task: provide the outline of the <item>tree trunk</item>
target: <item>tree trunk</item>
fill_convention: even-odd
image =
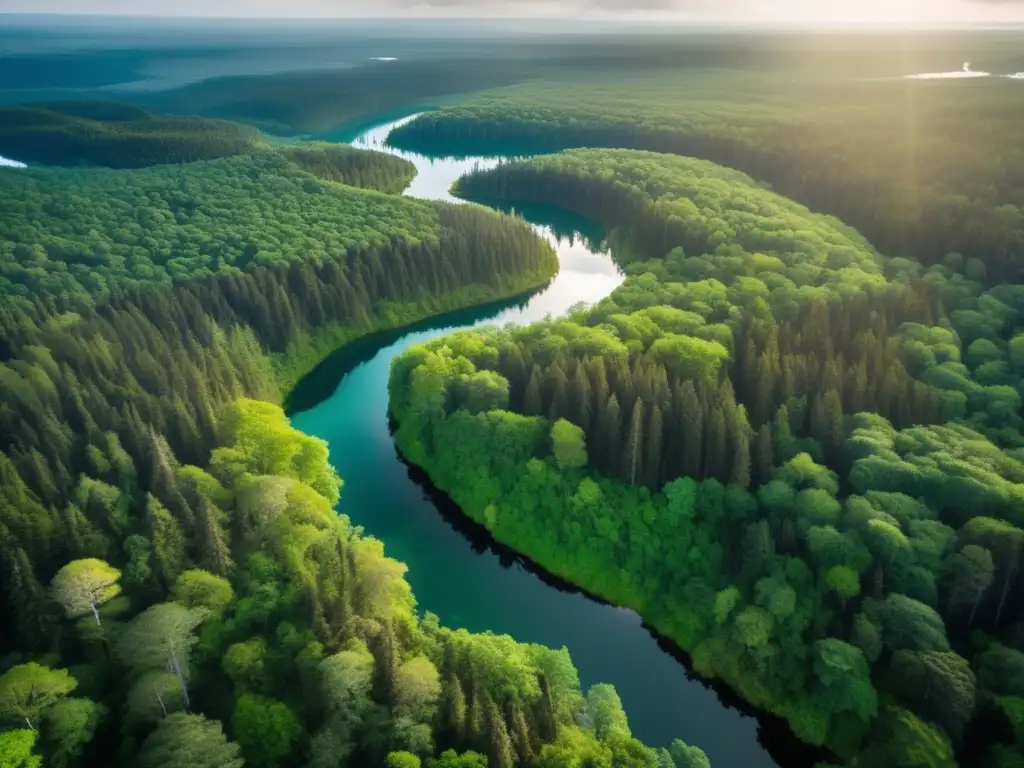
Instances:
[[[24,717],[25,721],[31,731],[36,732],[36,730],[31,721],[28,717]]]
[[[970,614],[968,623],[967,627],[969,630],[973,623],[977,611],[983,596],[984,596],[985,590],[979,591],[979,593],[974,603]]]
[[[101,621],[96,602],[94,600],[90,600],[90,607],[93,613],[96,622],[98,626],[102,626]]]
[[[164,717],[166,718],[168,713],[162,696],[158,690],[154,689],[155,696],[161,708]]]
[[[1014,551],[1012,555],[1012,562],[1008,564],[1008,569],[1001,594],[997,609],[995,621],[995,627],[998,628],[1002,613],[1011,583],[1016,576],[1019,565],[1019,558],[1020,552],[1018,547],[1014,545]]]
[[[183,699],[184,707],[187,712],[190,708],[190,702],[187,690],[187,686],[183,676],[181,668],[175,653],[171,653],[169,660],[169,665],[176,676],[178,680]]]

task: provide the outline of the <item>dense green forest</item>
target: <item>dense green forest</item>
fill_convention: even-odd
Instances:
[[[0,153],[25,162],[53,166],[99,166],[118,169],[184,164],[245,154],[285,159],[317,177],[354,187],[393,193],[401,192],[416,174],[411,162],[388,154],[328,143],[270,144],[256,130],[235,122],[197,117],[180,117],[157,114],[129,104],[101,101],[84,101],[0,107]],[[203,174],[195,166],[176,169],[157,169],[154,173],[166,183],[180,183],[180,174]],[[45,173],[44,179],[79,186],[97,181],[91,174],[77,175],[74,182]],[[114,174],[106,179],[130,179],[133,185],[152,185],[155,177],[145,175],[130,177]],[[205,201],[185,198],[186,205],[200,206]],[[278,162],[276,171],[287,175],[286,166]],[[215,166],[205,174],[220,174],[223,168]],[[38,221],[39,212],[31,209],[26,212]],[[250,177],[260,172],[250,168],[245,171]],[[160,191],[156,197],[167,197]]]
[[[342,484],[327,463],[326,444],[293,430],[276,404],[286,389],[335,347],[361,334],[535,288],[558,267],[552,249],[522,221],[473,206],[434,205],[352,188],[334,180],[401,189],[410,177],[405,163],[365,161],[360,152],[313,146],[144,170],[38,168],[0,173],[5,197],[17,204],[3,213],[4,295],[0,321],[0,610],[6,618],[0,648],[0,749],[3,765],[72,767],[98,764],[174,767],[384,765],[396,768],[506,768],[523,763],[552,768],[582,764],[688,768],[708,765],[702,752],[678,742],[656,752],[632,738],[618,697],[610,686],[593,686],[584,696],[568,653],[440,627],[435,617],[418,615],[402,566],[335,512]]]
[[[168,163],[181,163],[236,155],[250,150],[260,142],[258,132],[239,123],[195,117],[180,117],[159,115],[128,104],[84,101],[0,107],[0,153],[26,162],[53,165],[90,165],[117,168],[136,168]]]
[[[11,628],[26,643],[47,651],[28,659],[8,655],[0,679],[0,715],[20,726],[0,733],[0,754],[8,766],[60,766],[121,764],[162,768],[376,765],[447,768],[590,765],[701,766],[702,753],[679,742],[657,753],[632,738],[618,697],[610,686],[594,686],[584,695],[568,654],[494,635],[445,629],[430,615],[418,617],[403,565],[385,556],[381,542],[363,536],[335,511],[342,483],[327,463],[327,445],[292,429],[278,406],[240,399],[222,409],[218,439],[204,467],[180,464],[164,439],[150,430],[152,468],[138,467],[111,432],[89,451],[93,465],[65,514],[67,561],[46,585],[35,578],[31,555],[4,536],[2,555],[14,603]],[[576,722],[584,716],[592,726],[584,730]]]
[[[384,153],[353,148],[348,146],[323,142],[308,142],[281,150],[282,154],[289,160],[319,178],[337,182],[350,186],[367,189],[373,189],[394,194],[400,193],[409,185],[416,173],[416,168],[410,161]]]
[[[1024,760],[1021,550],[1024,546],[1024,439],[1021,435],[1021,399],[1024,394],[1024,287],[994,280],[985,260],[952,252],[931,267],[881,254],[848,226],[782,198],[741,173],[701,160],[629,150],[580,149],[506,165],[459,180],[461,195],[505,202],[557,203],[604,224],[628,278],[609,298],[567,316],[526,327],[459,332],[407,351],[392,367],[390,390],[399,448],[476,521],[547,569],[639,613],[691,655],[697,672],[726,682],[750,702],[786,718],[800,739],[830,748],[844,764],[893,767],[974,765],[1007,768]]]
[[[511,164],[460,181],[459,193],[488,203],[558,205],[603,224],[628,280],[605,301],[529,327],[464,331],[411,350],[393,366],[390,388],[398,447],[481,525],[552,572],[639,613],[689,654],[699,675],[721,680],[755,706],[785,718],[801,740],[831,749],[838,763],[871,768],[1008,768],[1024,763],[1024,311],[1019,82],[907,83],[900,75],[974,63],[1004,73],[1024,69],[1017,36],[985,33],[902,35],[588,35],[526,40],[502,33],[472,41],[416,40],[409,59],[342,69],[212,78],[167,91],[133,92],[140,106],[95,101],[0,108],[0,154],[48,167],[0,170],[0,766],[22,768],[89,766],[487,768],[708,768],[705,754],[678,741],[657,751],[634,739],[615,691],[601,684],[584,693],[567,652],[449,628],[418,612],[402,566],[344,516],[343,484],[327,463],[326,444],[293,431],[277,404],[325,355],[358,336],[542,286],[558,268],[552,250],[516,217],[395,197],[415,173],[405,160],[331,144],[278,141],[224,117],[290,137],[429,104],[447,104],[393,134],[399,145],[467,155],[601,147]],[[4,57],[12,76],[30,58]]]
[[[996,78],[967,82],[900,80],[902,64],[888,60],[890,79],[863,79],[868,54],[863,51],[858,77],[825,78],[817,67],[827,70],[839,55],[816,54],[811,70],[777,69],[766,74],[683,68],[628,77],[621,75],[536,81],[489,92],[427,114],[391,134],[397,146],[480,155],[507,142],[541,152],[579,146],[643,149],[705,158],[750,174],[791,198],[836,215],[857,228],[881,251],[893,257],[913,257],[926,264],[939,263],[949,251],[984,260],[990,279],[1020,282],[1024,223],[1019,207],[1024,200],[1024,161],[1016,134],[1023,114],[1016,81]]]
[[[0,214],[0,292],[54,311],[77,311],[132,287],[239,274],[239,270],[260,266],[280,271],[300,261],[321,270],[340,261],[358,262],[358,253],[405,254],[425,250],[436,255],[443,242],[447,257],[458,260],[454,274],[414,259],[408,268],[429,270],[432,276],[425,281],[410,281],[405,289],[429,288],[432,295],[441,296],[440,285],[470,271],[476,283],[520,277],[521,272],[554,272],[554,258],[537,243],[529,229],[511,219],[361,190],[317,177],[337,177],[346,182],[398,189],[409,179],[408,164],[385,155],[348,148],[330,152],[315,144],[210,161],[137,170],[30,168],[0,173],[0,191],[10,203]],[[388,268],[376,277],[382,290],[394,289],[409,275],[406,268]],[[477,261],[469,258],[470,249],[493,236],[490,252]]]

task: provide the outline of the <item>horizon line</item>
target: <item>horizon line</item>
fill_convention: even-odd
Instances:
[[[45,19],[68,18],[120,21],[231,22],[369,22],[392,23],[425,22],[549,22],[555,19],[568,20],[596,26],[615,24],[640,26],[651,25],[697,28],[762,29],[820,31],[992,31],[1024,28],[1024,19],[1013,21],[980,21],[976,22],[945,20],[932,22],[922,21],[822,21],[801,21],[794,19],[769,20],[754,22],[747,20],[715,18],[682,18],[677,15],[621,16],[583,17],[571,14],[525,15],[457,15],[439,14],[416,16],[380,16],[349,14],[339,15],[315,14],[306,16],[286,15],[222,15],[214,13],[203,15],[183,15],[160,13],[137,13],[123,14],[71,10],[67,11],[0,11],[0,19],[17,17]],[[571,30],[558,30],[551,33],[572,34]]]

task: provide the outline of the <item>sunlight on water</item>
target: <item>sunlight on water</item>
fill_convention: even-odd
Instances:
[[[961,79],[984,78],[992,77],[990,73],[986,72],[962,71],[958,71],[916,74],[905,76],[909,79]]]
[[[926,73],[907,75],[907,79],[957,79],[986,78],[991,76],[991,73],[985,72],[978,72],[971,70],[971,62],[965,62],[961,70],[942,72]]]

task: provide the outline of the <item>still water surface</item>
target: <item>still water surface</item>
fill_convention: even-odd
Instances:
[[[724,702],[720,695],[689,675],[682,663],[661,647],[634,612],[602,604],[538,574],[514,554],[496,545],[485,531],[467,521],[446,499],[430,489],[422,474],[403,463],[394,447],[387,418],[387,379],[391,360],[412,344],[421,343],[455,329],[487,323],[527,323],[562,313],[579,301],[594,302],[609,294],[623,279],[592,224],[549,209],[520,211],[552,243],[560,258],[560,272],[547,288],[521,301],[455,313],[409,329],[364,339],[338,352],[302,383],[291,398],[292,422],[299,429],[328,441],[331,461],[345,481],[339,510],[385,543],[388,554],[409,565],[408,578],[422,610],[436,613],[444,625],[511,635],[518,640],[569,649],[585,688],[597,682],[613,683],[621,696],[634,734],[653,746],[664,746],[677,737],[706,751],[714,768],[762,768],[805,763],[783,727],[763,724]],[[450,184],[468,169],[495,165],[497,158],[450,160],[402,152],[385,145],[394,122],[365,131],[351,143],[392,152],[413,161],[420,172],[406,194],[428,199],[451,200]],[[342,142],[352,136],[322,136]]]

